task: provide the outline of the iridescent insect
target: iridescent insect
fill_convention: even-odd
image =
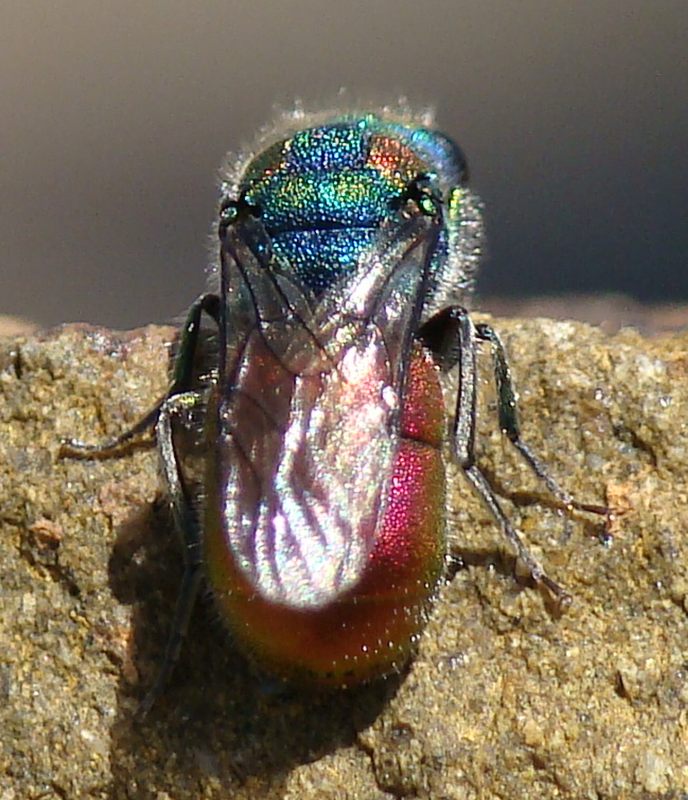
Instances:
[[[138,425],[102,447],[70,442],[66,452],[86,456],[107,454],[154,425],[174,520],[184,543],[185,569],[163,667],[143,706],[150,708],[177,658],[203,574],[238,646],[259,664],[279,675],[344,686],[399,670],[409,659],[438,587],[446,557],[444,445],[450,432],[450,450],[535,579],[563,603],[569,598],[529,554],[474,459],[477,343],[488,342],[493,352],[500,427],[563,507],[605,513],[602,507],[578,503],[559,487],[520,437],[514,392],[502,343],[490,325],[474,325],[465,307],[481,252],[483,234],[478,199],[468,190],[465,159],[456,145],[422,118],[398,111],[287,117],[282,128],[262,141],[256,156],[240,159],[224,176],[217,227],[220,253],[214,289],[194,302],[182,332],[170,387],[165,397]],[[183,467],[174,425],[195,410],[202,412],[205,449],[201,511]],[[209,387],[198,389],[193,380],[203,313],[217,329],[216,358]],[[447,423],[439,373],[458,370],[458,392]]]

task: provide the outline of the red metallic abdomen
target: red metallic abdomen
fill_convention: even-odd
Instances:
[[[237,644],[263,667],[283,677],[311,679],[321,683],[343,686],[358,683],[400,669],[406,662],[425,623],[428,609],[442,572],[445,552],[445,475],[441,447],[445,429],[445,415],[437,370],[429,354],[417,346],[412,355],[401,427],[401,441],[395,457],[384,517],[360,581],[334,601],[318,608],[305,610],[282,606],[261,597],[242,575],[222,535],[218,498],[212,495],[212,487],[216,485],[213,459],[209,461],[204,542],[208,578],[221,614],[233,632]]]

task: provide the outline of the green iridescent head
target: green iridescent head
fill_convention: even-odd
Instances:
[[[428,177],[432,187],[445,203],[445,227],[435,257],[439,267],[458,232],[462,191],[467,175],[465,160],[459,148],[442,133],[407,119],[400,121],[373,114],[339,115],[295,131],[269,145],[250,160],[241,174],[236,188],[251,206],[259,207],[262,221],[271,240],[275,255],[286,271],[291,272],[317,296],[337,282],[338,278],[354,268],[362,254],[374,247],[381,225],[395,213],[395,203],[410,183],[422,175]]]

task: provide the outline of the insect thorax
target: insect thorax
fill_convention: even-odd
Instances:
[[[276,132],[273,139],[263,143],[262,150],[237,165],[235,178],[224,181],[223,192],[231,192],[259,210],[279,268],[318,298],[355,270],[359,260],[375,250],[381,228],[398,214],[398,200],[411,182],[423,176],[443,203],[443,228],[433,260],[424,317],[451,303],[466,304],[482,249],[482,226],[479,201],[466,187],[467,171],[464,155],[451,139],[410,116],[353,113],[312,120],[314,124],[287,132]]]

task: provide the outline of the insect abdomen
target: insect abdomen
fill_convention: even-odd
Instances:
[[[444,520],[445,498],[445,478],[441,447],[445,426],[444,411],[437,373],[430,357],[417,347],[411,359],[398,448],[394,458],[385,511],[367,564],[358,583],[331,602],[316,608],[302,609],[277,604],[261,596],[245,577],[225,543],[219,518],[212,510],[218,507],[217,498],[208,497],[205,542],[208,577],[220,610],[240,646],[260,665],[284,677],[300,677],[339,686],[357,683],[400,669],[404,665],[425,622],[426,614],[442,570],[445,547]],[[209,490],[213,484],[213,475],[208,480]]]

